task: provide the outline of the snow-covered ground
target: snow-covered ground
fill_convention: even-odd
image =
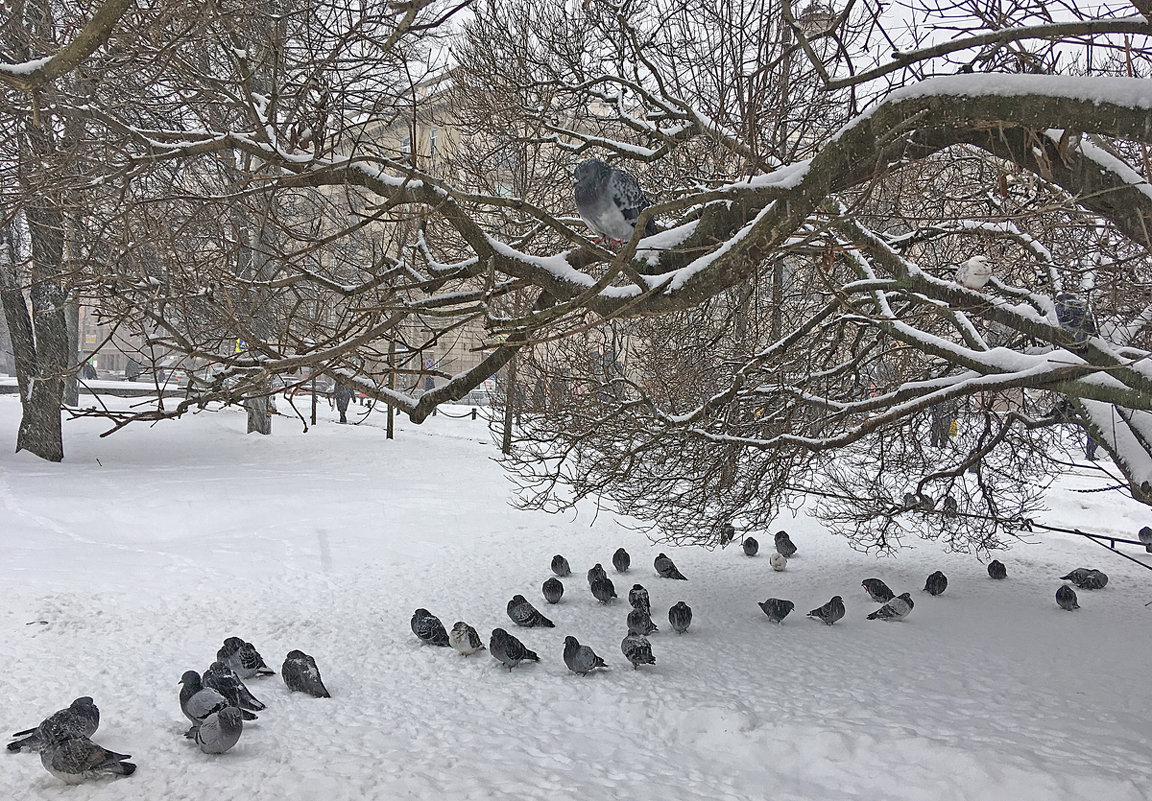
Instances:
[[[55,465],[10,452],[18,419],[18,399],[0,396],[0,696],[3,733],[26,728],[79,695],[93,695],[103,716],[95,741],[135,757],[136,775],[68,788],[45,772],[34,755],[0,755],[0,785],[12,799],[550,799],[1073,799],[1147,799],[1152,793],[1152,694],[1148,687],[1152,641],[1152,573],[1077,537],[1045,534],[1002,555],[1009,580],[992,582],[979,561],[923,543],[884,560],[858,554],[808,516],[781,522],[801,550],[783,574],[768,567],[769,532],[754,532],[766,547],[750,560],[740,550],[660,549],[603,514],[565,517],[515,511],[483,422],[435,417],[419,428],[401,419],[395,441],[385,439],[381,414],[356,427],[324,423],[304,435],[298,423],[278,417],[273,437],[245,435],[243,416],[233,409],[99,439],[95,420],[66,423],[66,463]],[[209,758],[184,739],[177,682],[185,669],[204,670],[229,634],[251,639],[275,668],[293,647],[315,655],[333,699],[289,695],[278,676],[248,683],[268,707],[228,754]],[[418,643],[409,630],[409,616],[422,605],[448,625],[465,619],[487,635],[504,625],[543,657],[509,673],[485,653],[469,657]],[[605,564],[621,595],[637,580],[649,588],[659,632],[650,637],[658,665],[633,672],[619,653],[628,603],[601,608],[589,594],[584,573],[597,560]],[[1056,491],[1046,522],[1133,534],[1151,516],[1111,494],[1076,494]],[[876,575],[917,601],[910,618],[890,625],[863,619],[874,607],[859,585]],[[1059,575],[1081,565],[1101,567],[1112,579],[1104,591],[1079,591],[1081,610],[1064,613],[1053,602]],[[568,633],[595,648],[612,667],[582,679],[567,672],[559,654]],[[521,592],[557,623],[556,629],[515,629],[504,613],[506,601]],[[560,605],[545,605],[539,591],[556,552],[566,554],[574,569]],[[829,629],[803,616],[835,593],[844,596],[848,616]],[[755,603],[771,596],[792,599],[798,610],[780,627],[769,624]],[[691,631],[679,638],[667,627],[667,608],[682,598],[696,611]],[[670,582],[654,575],[651,559],[661,550],[670,554],[690,581]],[[936,568],[949,575],[948,591],[936,599],[919,590]],[[615,575],[609,558],[621,544],[633,555],[631,574]],[[1064,486],[1091,486],[1095,479],[1070,476]]]

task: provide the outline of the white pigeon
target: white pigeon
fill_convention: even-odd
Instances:
[[[778,552],[774,552],[769,559],[770,564],[773,570],[779,572],[785,570],[787,563],[787,558]]]
[[[957,266],[955,276],[957,282],[969,289],[978,290],[982,289],[993,274],[993,269],[985,256],[974,256]]]

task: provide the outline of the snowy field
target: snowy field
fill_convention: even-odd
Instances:
[[[134,756],[135,776],[66,787],[43,770],[35,754],[0,755],[0,786],[11,799],[323,799],[847,799],[1146,799],[1152,797],[1152,605],[1152,573],[1077,537],[1047,534],[1001,555],[1009,580],[992,582],[980,561],[919,542],[890,559],[860,555],[808,517],[782,521],[800,550],[783,574],[770,571],[770,532],[757,532],[762,555],[749,559],[740,550],[659,549],[605,515],[560,516],[514,511],[484,423],[437,416],[418,428],[401,419],[395,441],[385,440],[382,414],[357,427],[324,423],[304,435],[298,422],[278,416],[272,438],[244,434],[244,417],[232,409],[100,439],[96,421],[66,422],[63,465],[10,453],[20,411],[16,397],[0,396],[0,588],[0,691],[3,734],[23,729],[80,695],[93,695],[103,715],[94,741]],[[184,738],[177,683],[184,670],[206,668],[229,634],[251,640],[275,669],[293,647],[315,655],[333,699],[289,695],[278,676],[248,682],[268,708],[225,756],[207,757]],[[508,672],[485,652],[468,658],[417,642],[408,619],[422,605],[446,624],[466,619],[487,639],[492,627],[506,626],[543,660]],[[650,637],[658,665],[633,672],[619,652],[628,602],[601,608],[588,592],[585,571],[603,562],[621,595],[637,580],[649,588],[659,632]],[[1043,521],[1132,536],[1152,515],[1115,497],[1067,492],[1101,483],[1087,474],[1067,477]],[[859,583],[872,575],[913,596],[917,606],[906,621],[888,624],[864,620],[874,608]],[[1080,565],[1102,568],[1112,579],[1103,591],[1079,591],[1081,610],[1065,613],[1053,602],[1060,575]],[[583,678],[568,673],[560,657],[567,633],[594,647],[612,668]],[[558,624],[556,629],[515,629],[503,611],[514,593],[523,593]],[[545,605],[539,591],[556,552],[566,554],[574,571],[560,605]],[[831,629],[803,617],[835,593],[844,596],[848,615]],[[797,610],[779,627],[769,624],[755,603],[771,596],[792,599]],[[667,608],[682,598],[696,611],[692,628],[680,638],[667,627]],[[651,569],[656,552],[666,550],[690,581],[663,581]],[[949,590],[937,599],[920,592],[927,574],[939,568],[949,576]],[[633,555],[630,575],[615,575],[609,559],[621,544]]]

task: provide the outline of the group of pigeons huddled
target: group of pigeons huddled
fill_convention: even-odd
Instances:
[[[236,637],[228,637],[217,653],[217,658],[202,675],[190,669],[181,676],[179,699],[182,712],[193,723],[184,736],[193,740],[204,753],[221,754],[231,749],[238,741],[243,731],[243,720],[257,720],[256,713],[267,708],[246,687],[243,680],[275,675],[252,644]],[[69,784],[75,784],[104,775],[131,776],[137,765],[127,761],[131,756],[110,751],[89,740],[99,726],[99,711],[92,698],[85,696],[74,700],[69,707],[53,713],[34,728],[17,733],[7,747],[12,752],[39,752],[43,766],[54,776]],[[281,675],[288,689],[319,697],[330,697],[313,658],[299,650],[291,650],[281,667]]]
[[[627,633],[621,641],[621,652],[633,667],[656,664],[648,636],[659,629],[651,618],[650,600],[647,589],[637,582],[628,593],[631,609],[627,616]],[[440,621],[425,608],[415,610],[411,620],[412,631],[422,643],[451,648],[466,656],[485,649],[482,639],[475,628],[462,621],[456,622],[449,633]],[[510,670],[524,661],[540,661],[540,656],[503,628],[496,627],[492,632],[488,645],[489,654]],[[564,639],[563,660],[569,671],[583,676],[596,669],[608,666],[604,659],[572,635]],[[508,603],[506,609],[509,618],[518,626],[526,628],[554,628],[555,624],[534,607],[523,595],[517,594]],[[555,575],[544,582],[541,589],[544,599],[550,604],[559,603],[565,591],[562,579],[571,576],[571,567],[564,555],[556,554],[551,561],[551,570]],[[614,584],[600,563],[596,563],[587,573],[590,594],[605,607],[618,597]],[[692,610],[683,600],[669,608],[668,618],[673,630],[682,635],[691,626]],[[673,580],[687,580],[669,557],[662,553],[654,559],[654,568],[660,577]],[[612,564],[618,573],[628,573],[631,566],[631,557],[623,547],[613,553]]]

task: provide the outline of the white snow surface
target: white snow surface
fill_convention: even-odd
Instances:
[[[0,587],[0,688],[4,734],[29,727],[81,694],[93,696],[103,715],[96,742],[134,757],[136,775],[67,787],[44,771],[35,755],[0,754],[0,782],[11,799],[453,799],[981,799],[1147,799],[1151,785],[1152,697],[1146,684],[1152,649],[1152,574],[1090,542],[1066,535],[1037,535],[999,555],[1009,579],[992,582],[980,561],[922,541],[884,560],[858,553],[807,515],[779,521],[800,548],[783,573],[772,572],[766,551],[747,559],[736,543],[724,550],[656,546],[606,513],[556,516],[514,510],[483,421],[435,416],[418,428],[402,420],[391,442],[377,413],[358,426],[333,425],[325,403],[321,424],[305,434],[290,418],[276,418],[274,436],[246,435],[244,415],[227,409],[98,439],[104,427],[90,419],[65,423],[67,461],[52,465],[25,454],[0,454]],[[181,672],[207,667],[225,636],[250,639],[275,669],[294,647],[315,655],[332,699],[289,694],[278,676],[248,682],[268,708],[227,755],[205,756],[186,738],[177,697]],[[503,625],[541,655],[542,662],[507,671],[484,652],[471,657],[418,643],[408,625],[416,607],[431,609],[447,627],[462,619],[488,634]],[[1046,522],[1133,537],[1149,513],[1110,494],[1073,494],[1106,481],[1083,469],[1059,480]],[[634,581],[648,587],[659,632],[651,636],[656,666],[633,672],[619,653],[628,602],[601,608],[589,594],[584,574],[595,561],[605,564],[623,600]],[[890,624],[864,620],[874,608],[859,583],[875,575],[917,602],[908,619]],[[1062,612],[1053,601],[1060,575],[1078,566],[1099,567],[1112,578],[1104,591],[1079,591],[1080,611]],[[568,633],[594,648],[611,666],[583,679],[567,672],[560,655]],[[555,629],[517,629],[505,615],[506,601],[521,592],[558,624]],[[565,554],[574,570],[561,604],[549,607],[539,594],[553,553]],[[803,616],[835,594],[843,595],[848,615],[830,629]],[[790,598],[797,608],[781,627],[770,624],[755,603],[769,597]],[[667,626],[667,608],[682,598],[695,610],[692,628],[679,638]],[[19,399],[0,396],[0,440],[14,443]],[[690,580],[658,579],[651,561],[663,549]],[[948,592],[934,599],[921,591],[926,576],[939,568],[949,576]],[[631,573],[611,571],[611,553],[621,545],[633,555]]]

